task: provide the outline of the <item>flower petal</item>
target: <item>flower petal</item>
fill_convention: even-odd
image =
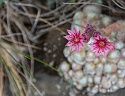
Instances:
[[[96,51],[95,55],[98,56],[100,55],[101,49],[97,48]]]
[[[94,42],[93,42],[88,45],[92,46],[92,49],[89,51],[94,52],[95,52],[95,55],[98,56],[102,53],[103,56],[106,57],[109,50],[110,51],[114,50],[115,47],[113,43],[108,41],[108,38],[105,37],[104,39],[101,35],[97,35],[97,37],[94,37]],[[105,44],[102,45],[99,43],[103,42]]]
[[[94,37],[94,41],[96,41],[102,39],[102,36],[100,35],[96,36],[98,37]]]
[[[91,49],[90,52],[96,52],[97,50],[97,48],[95,47]]]
[[[65,39],[70,40],[73,38],[71,35],[68,35],[64,36]]]
[[[102,52],[102,53],[105,58],[107,56],[107,52],[105,51]]]
[[[76,31],[78,30],[75,28],[72,30],[74,31],[68,30],[67,31],[69,35],[64,36],[64,38],[68,40],[69,42],[65,45],[68,46],[72,46],[71,51],[74,51],[76,48],[79,52],[80,51],[80,47],[85,45],[83,43],[83,38],[80,31]]]
[[[96,47],[97,46],[95,42],[88,44],[93,47]]]
[[[84,46],[84,44],[85,43],[81,42],[80,41],[79,46]]]
[[[65,46],[72,46],[73,44],[73,43],[69,41]]]
[[[73,31],[69,30],[67,30],[67,31],[69,35],[73,35]]]
[[[76,48],[76,46],[72,46],[71,51],[71,52],[75,50]]]
[[[103,39],[101,35],[98,35],[99,40]]]
[[[80,51],[80,46],[78,45],[76,45],[76,48],[79,53]]]
[[[77,29],[75,28],[73,28],[74,33],[77,33]]]
[[[100,54],[97,50],[95,54],[97,56],[99,56]]]

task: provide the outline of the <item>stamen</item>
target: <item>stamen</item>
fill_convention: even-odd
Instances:
[[[78,42],[80,40],[78,38],[74,38],[74,42]]]
[[[100,41],[99,44],[99,46],[104,46],[106,44],[102,41]]]

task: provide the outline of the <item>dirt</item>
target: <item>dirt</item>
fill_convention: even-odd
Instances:
[[[43,48],[42,49],[42,51],[36,51],[35,54],[36,57],[39,58],[45,62],[51,65],[56,68],[58,68],[58,67],[60,63],[61,62],[65,59],[63,54],[63,50],[67,41],[63,38],[64,34],[63,36],[62,33],[57,30],[50,30],[50,31],[42,36],[40,42],[41,40],[41,44],[39,44],[39,47]],[[57,76],[57,72],[54,71],[47,67],[43,66],[44,65],[37,62],[34,64],[37,64],[37,66],[35,66],[35,74],[43,72],[45,72],[49,74],[54,74],[52,75],[56,74]],[[67,29],[71,28],[70,27],[70,24],[66,24],[62,26],[61,25],[61,29],[66,33],[67,33],[66,30]]]
[[[68,90],[66,90],[66,87],[68,84],[62,80],[63,79],[58,76],[49,75],[45,73],[46,74],[37,74],[35,77],[37,81],[36,81],[35,85],[39,88],[43,95],[44,96],[68,96]],[[39,96],[41,95],[36,95]]]
[[[40,63],[36,62],[34,63],[38,66],[35,66],[35,76],[36,80],[35,84],[40,90],[44,95],[42,96],[68,96],[68,90],[66,88],[68,84],[64,80],[63,82],[63,78],[58,75],[58,73],[50,68],[47,67]],[[67,41],[64,39],[62,33],[56,30],[50,30],[48,33],[44,34],[41,38],[41,44],[39,44],[39,48],[40,46],[42,49],[42,51],[37,51],[35,52],[35,56],[37,56],[37,58],[42,58],[40,59],[47,63],[51,65],[56,68],[58,68],[58,67],[60,63],[61,62],[65,59],[63,54],[63,50]],[[66,25],[61,26],[61,28],[66,34],[66,29],[69,29],[70,27],[70,25],[68,24],[64,24]],[[37,95],[35,96],[40,96],[38,95]]]

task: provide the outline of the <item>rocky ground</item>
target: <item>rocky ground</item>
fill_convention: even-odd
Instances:
[[[37,80],[35,84],[40,90],[40,92],[41,90],[43,94],[46,94],[43,96],[68,96],[68,90],[66,90],[67,83],[63,81],[63,79],[58,76],[56,76],[45,74],[37,74],[36,76],[36,80]],[[37,96],[39,96],[38,94]]]

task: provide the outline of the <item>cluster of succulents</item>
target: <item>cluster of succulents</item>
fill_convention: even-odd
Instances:
[[[71,52],[71,47],[65,47],[64,50],[64,55],[67,59],[67,61],[63,61],[60,65],[60,69],[63,73],[65,77],[66,82],[67,81],[70,79],[74,80],[73,81],[73,85],[79,90],[81,90],[85,87],[88,94],[95,94],[99,92],[104,93],[109,92],[113,92],[119,89],[120,88],[124,88],[125,86],[125,50],[124,42],[119,40],[115,37],[116,35],[116,33],[115,32],[111,34],[111,37],[115,38],[115,50],[109,53],[108,53],[107,57],[100,56],[98,57],[95,56],[94,53],[90,52],[89,49],[90,48],[88,44],[88,46],[81,49],[81,52],[79,52],[75,51]]]
[[[74,27],[75,28],[78,30],[81,30],[82,32],[83,28],[82,21],[85,20],[86,22],[91,24],[94,28],[99,29],[103,27],[105,27],[112,23],[113,21],[111,17],[103,14],[101,14],[101,7],[99,6],[92,5],[88,5],[84,7],[83,11],[80,11],[76,12],[73,18],[73,22],[71,27],[72,31]]]
[[[63,72],[65,80],[67,81],[72,78],[73,84],[77,90],[83,90],[89,95],[87,96],[92,96],[98,93],[98,92],[105,93],[110,92],[114,92],[119,89],[125,87],[125,48],[124,41],[119,39],[117,35],[119,33],[115,32],[111,32],[111,34],[107,37],[111,40],[110,41],[114,42],[115,48],[113,51],[108,53],[106,57],[102,56],[103,55],[97,56],[95,56],[95,54],[91,52],[90,53],[91,46],[89,45],[92,41],[93,43],[93,38],[90,38],[89,42],[85,44],[85,45],[81,50],[80,52],[76,51],[71,52],[71,47],[65,47],[63,53],[64,55],[67,59],[67,61],[64,61],[60,64],[59,69]],[[75,27],[78,30],[83,30],[81,26],[82,26],[82,24],[81,20],[86,20],[87,22],[91,22],[91,23],[94,27],[98,29],[102,27],[108,26],[112,21],[113,20],[109,17],[101,14],[101,9],[94,5],[89,5],[85,7],[83,12],[77,12],[74,16],[74,20],[71,28]],[[83,14],[84,15],[79,15],[79,14]],[[75,25],[74,23],[75,21]]]

